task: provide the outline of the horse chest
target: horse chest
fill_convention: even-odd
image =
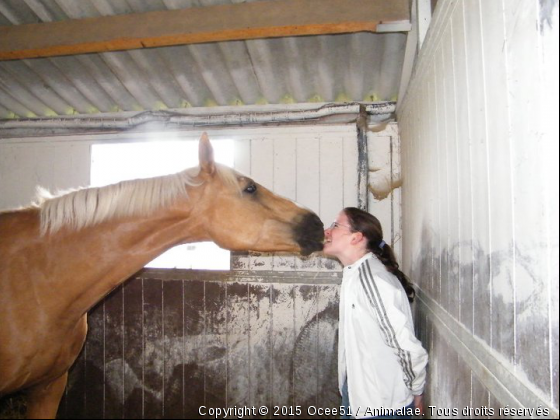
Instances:
[[[68,331],[58,331],[59,334],[53,334],[47,335],[45,341],[39,340],[31,343],[22,336],[23,340],[13,340],[12,350],[2,356],[2,367],[0,371],[0,393],[9,393],[26,388],[35,384],[55,379],[67,371],[76,359],[84,343],[87,331],[87,323],[85,314],[75,326]]]

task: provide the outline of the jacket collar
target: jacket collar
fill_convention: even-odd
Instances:
[[[373,253],[369,252],[362,257],[354,263],[344,267],[343,272],[343,277],[347,277],[352,275],[361,265],[364,261],[372,257],[373,257]]]

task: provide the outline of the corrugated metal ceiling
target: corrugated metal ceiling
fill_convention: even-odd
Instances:
[[[400,33],[376,34],[370,32],[339,35],[328,35],[235,41],[44,58],[0,61],[0,119],[116,112],[241,105],[308,103],[312,102],[393,101],[397,99],[407,35]],[[200,7],[244,2],[235,0],[0,0],[0,25],[14,25],[193,7]]]

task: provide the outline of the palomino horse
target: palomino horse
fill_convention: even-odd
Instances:
[[[225,249],[238,250],[299,252],[307,255],[322,248],[323,226],[317,215],[273,194],[249,178],[214,162],[213,149],[204,133],[199,144],[199,166],[170,176],[124,182],[111,186],[78,190],[58,197],[46,199],[30,208],[0,213],[0,395],[27,389],[28,418],[54,418],[67,381],[68,370],[77,358],[85,340],[87,328],[86,313],[93,306],[152,259],[174,245],[210,239]]]

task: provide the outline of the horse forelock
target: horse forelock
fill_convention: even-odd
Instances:
[[[148,215],[158,209],[173,204],[178,198],[187,196],[186,186],[199,186],[195,179],[200,169],[196,167],[171,175],[152,178],[132,180],[102,187],[95,187],[63,192],[54,196],[46,190],[38,189],[34,206],[40,209],[41,233],[55,232],[64,226],[77,230],[116,218],[137,215]],[[224,180],[229,177],[224,169]]]

